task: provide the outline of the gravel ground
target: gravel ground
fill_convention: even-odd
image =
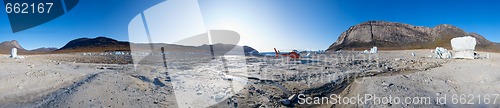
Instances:
[[[349,96],[361,93],[374,93],[386,94],[388,88],[408,94],[423,95],[435,95],[434,90],[448,90],[454,87],[465,87],[471,84],[483,87],[488,86],[474,83],[457,83],[461,80],[443,80],[445,84],[453,82],[454,86],[437,86],[432,83],[424,82],[428,80],[437,81],[444,79],[452,79],[465,74],[443,74],[461,68],[462,69],[473,70],[477,68],[493,66],[496,59],[468,60],[435,59],[429,58],[430,50],[406,50],[404,51],[384,51],[377,54],[365,54],[354,52],[347,52],[316,55],[311,58],[304,58],[300,60],[290,60],[283,58],[248,56],[232,56],[218,57],[213,60],[204,56],[184,58],[180,57],[167,58],[168,68],[165,68],[161,57],[157,55],[146,58],[138,64],[127,64],[121,61],[126,61],[130,58],[125,55],[118,55],[114,61],[102,61],[102,55],[63,54],[49,55],[30,55],[23,59],[9,59],[6,54],[0,61],[0,65],[3,69],[0,73],[0,92],[0,107],[287,107],[291,106],[304,107],[332,107],[332,104],[312,105],[300,104],[295,98],[287,104],[287,98],[294,95],[300,94],[304,96],[319,97],[334,94]],[[487,85],[498,90],[498,78],[486,73],[482,76],[477,76],[479,81],[482,77],[491,79],[483,82],[496,85]],[[466,68],[459,65],[469,65],[460,61],[481,64],[473,68]],[[434,76],[425,74],[433,71],[440,72],[445,76]],[[451,91],[439,93],[456,93]],[[359,81],[370,83],[355,83]],[[417,56],[411,56],[413,52]],[[395,79],[409,77],[406,79]],[[478,87],[477,90],[484,90]],[[412,89],[422,87],[422,89]],[[82,59],[93,58],[89,60]]]
[[[376,95],[380,97],[388,97],[388,96],[404,98],[409,97],[413,100],[425,100],[423,99],[412,99],[415,98],[430,97],[429,103],[420,101],[420,102],[401,103],[397,104],[397,102],[377,103],[350,104],[346,105],[337,105],[343,107],[500,107],[500,78],[500,67],[499,63],[500,58],[500,54],[491,54],[493,58],[487,59],[464,60],[460,59],[451,59],[440,67],[424,71],[420,71],[398,75],[383,76],[365,77],[358,80],[341,93],[345,97],[350,97],[359,95],[364,96],[365,94],[372,95]]]

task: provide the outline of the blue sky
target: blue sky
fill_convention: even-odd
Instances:
[[[451,24],[463,29],[468,32],[475,32],[481,34],[491,41],[500,42],[500,8],[500,2],[493,0],[480,0],[470,1],[448,0],[346,0],[339,1],[329,0],[200,0],[199,4],[205,25],[207,29],[224,29],[236,31],[242,36],[240,45],[249,45],[260,51],[270,51],[275,47],[279,49],[298,49],[323,50],[333,43],[343,31],[356,24],[370,20],[380,20],[405,23],[420,26],[434,27],[439,24]],[[124,41],[128,41],[128,25],[131,19],[142,11],[162,0],[81,0],[75,8],[64,15],[43,25],[17,33],[12,33],[5,11],[0,12],[0,41],[17,40],[27,49],[33,49],[41,47],[61,47],[69,41],[77,38],[105,36]]]

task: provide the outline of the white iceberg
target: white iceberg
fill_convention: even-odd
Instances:
[[[374,54],[377,53],[378,53],[378,48],[377,47],[373,47],[370,49],[370,53]]]
[[[453,38],[451,41],[452,48],[455,53],[453,57],[454,58],[470,59],[474,59],[475,55],[474,54],[475,47],[477,43],[476,42],[476,38],[469,36],[464,36],[466,37],[461,37]]]
[[[17,54],[17,49],[16,48],[12,48],[11,53],[10,59],[11,58],[17,58],[18,57]]]

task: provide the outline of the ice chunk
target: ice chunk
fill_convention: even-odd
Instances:
[[[435,52],[434,50],[435,56],[435,57],[440,59],[447,58],[451,58],[452,56],[450,52],[446,49],[442,47],[436,47]]]
[[[17,49],[16,48],[12,48],[11,52],[11,56],[9,57],[14,58],[18,58],[17,51]]]
[[[370,53],[374,53],[372,54],[378,53],[378,48],[377,47],[373,47],[370,49]]]
[[[452,48],[455,52],[453,59],[454,58],[459,58],[470,59],[474,59],[474,52],[476,44],[476,38],[469,36],[464,36],[466,37],[461,37],[453,38],[451,41]]]
[[[476,42],[476,38],[470,36],[466,36],[464,37],[460,37],[454,38],[451,40],[451,44],[454,51],[462,51],[471,50],[475,50]]]
[[[21,56],[17,55],[17,48],[12,48],[10,58],[19,59],[25,58],[25,56]]]

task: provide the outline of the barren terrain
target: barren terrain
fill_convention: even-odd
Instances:
[[[500,67],[499,63],[500,58],[500,54],[491,54],[492,58],[488,59],[477,59],[473,60],[455,59],[450,59],[440,67],[424,71],[420,71],[396,75],[386,75],[361,78],[355,82],[342,92],[342,95],[349,97],[367,94],[382,96],[403,97],[431,97],[430,104],[373,104],[359,105],[361,104],[341,106],[344,107],[348,106],[351,107],[500,107],[500,97],[497,97],[500,92]],[[443,97],[446,96],[446,100],[445,104],[436,104],[437,100],[436,97]],[[465,98],[461,101],[453,100],[453,98],[460,99],[460,95]]]
[[[231,56],[217,57],[213,60],[205,55],[196,55],[196,53],[182,54],[186,57],[172,55],[167,57],[168,68],[165,69],[161,56],[153,53],[137,64],[120,64],[121,62],[107,62],[107,56],[116,56],[114,61],[128,61],[130,55],[124,54],[98,54],[80,53],[33,55],[28,55],[22,59],[12,59],[5,55],[0,58],[0,65],[2,69],[0,73],[0,107],[178,107],[285,107],[289,106],[308,107],[332,107],[332,104],[323,104],[317,105],[299,104],[296,99],[287,104],[286,99],[295,94],[304,94],[304,96],[319,97],[334,94],[345,96],[353,96],[359,94],[369,94],[403,96],[435,96],[436,94],[473,93],[477,94],[498,93],[499,75],[495,71],[499,69],[497,62],[500,55],[492,53],[490,59],[463,60],[447,59],[435,59],[428,56],[433,54],[428,50],[403,50],[399,51],[383,51],[376,54],[365,54],[353,51],[314,55],[312,58],[305,58],[295,61],[282,58],[251,56]],[[450,104],[444,105],[408,105],[417,107],[421,106],[425,107],[454,106]],[[357,107],[375,106],[379,107],[390,106],[386,104],[379,105],[347,105]],[[404,107],[407,105],[393,105],[391,107],[399,106]]]

